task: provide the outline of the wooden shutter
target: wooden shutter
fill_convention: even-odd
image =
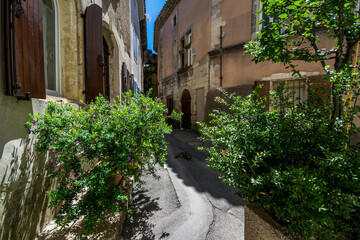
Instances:
[[[123,63],[122,68],[122,91],[123,93],[127,92],[127,81],[128,83],[127,74],[127,67],[125,63]]]
[[[26,1],[6,1],[6,25],[5,29],[6,33],[6,61],[7,65],[6,84],[6,94],[21,97],[26,97],[27,100],[31,97],[40,98],[45,98],[45,85],[44,62],[43,37],[42,12],[42,0],[28,0]],[[21,9],[16,14],[10,9]]]
[[[100,93],[104,96],[105,92],[103,77],[103,66],[104,62],[103,49],[102,17],[102,10],[97,4],[93,4],[86,8],[84,19],[85,18],[85,80],[86,97],[86,101],[89,102],[95,99]]]

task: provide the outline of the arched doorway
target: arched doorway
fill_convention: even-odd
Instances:
[[[188,90],[184,90],[181,100],[181,106],[182,112],[183,114],[181,123],[181,127],[185,129],[191,129],[191,96],[189,91]]]

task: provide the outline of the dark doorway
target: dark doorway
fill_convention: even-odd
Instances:
[[[110,63],[109,65],[110,54],[109,47],[104,37],[103,42],[103,52],[104,58],[103,71],[104,89],[104,97],[109,100],[110,100],[110,81],[109,83],[110,75]]]
[[[173,98],[172,96],[167,96],[167,103],[168,115],[170,115],[174,109],[174,105]],[[167,118],[167,123],[170,125],[174,126],[174,120],[169,118],[168,120]]]
[[[188,90],[184,90],[181,100],[181,106],[182,112],[183,114],[181,123],[181,127],[185,129],[191,129],[191,96],[189,91]]]

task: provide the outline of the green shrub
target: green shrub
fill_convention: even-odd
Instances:
[[[294,235],[299,235],[306,239],[313,237],[320,239],[334,239],[338,237],[350,237],[354,239],[359,239],[360,215],[360,156],[359,147],[351,145],[346,151],[345,146],[348,142],[348,134],[345,129],[345,124],[356,116],[357,108],[332,121],[330,117],[332,109],[332,103],[325,98],[317,99],[318,94],[309,92],[310,100],[304,104],[295,105],[291,93],[280,86],[269,100],[259,96],[257,88],[252,95],[245,98],[227,94],[223,89],[223,98],[218,97],[215,101],[228,107],[229,111],[214,110],[210,124],[200,123],[200,130],[203,140],[213,142],[213,147],[201,148],[211,154],[208,158],[210,167],[221,172],[221,179],[227,184],[238,188],[241,196],[249,203],[261,206],[283,226],[285,231]],[[358,133],[358,128],[352,124],[350,135]],[[265,106],[264,101],[269,101],[270,111]]]
[[[83,221],[84,229],[82,234],[87,235],[96,231],[95,226],[101,222],[105,216],[119,211],[128,213],[127,205],[128,201],[126,193],[119,187],[115,186],[115,178],[119,173],[126,179],[133,176],[137,181],[144,171],[152,171],[155,164],[164,164],[166,152],[166,143],[163,135],[171,132],[171,127],[166,124],[164,115],[166,111],[163,104],[146,96],[133,96],[128,92],[124,101],[118,100],[112,103],[100,96],[94,102],[78,110],[69,104],[58,104],[51,101],[44,115],[31,115],[32,120],[27,123],[30,132],[36,135],[37,140],[36,144],[38,151],[48,154],[49,161],[46,166],[50,177],[58,179],[59,184],[56,189],[48,192],[51,201],[50,206],[54,207],[62,203],[61,209],[57,217],[57,223],[64,228],[71,222],[85,216]]]

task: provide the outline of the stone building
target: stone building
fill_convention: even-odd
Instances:
[[[24,125],[29,118],[30,113],[43,113],[49,100],[78,104],[91,101],[100,93],[112,101],[126,90],[143,91],[143,64],[144,51],[147,47],[146,34],[145,0],[5,0],[0,2],[0,31],[2,32],[0,40],[0,182],[0,239],[33,239],[52,218],[55,213],[48,210],[48,199],[46,193],[55,183],[48,180],[43,164],[47,161],[47,155],[38,155],[34,149],[34,138],[29,137]]]
[[[306,86],[302,80],[292,77],[291,70],[286,68],[281,64],[263,63],[256,64],[251,61],[251,56],[244,54],[244,45],[249,41],[256,38],[256,33],[260,27],[256,25],[262,18],[255,13],[261,8],[260,0],[167,0],[155,23],[154,44],[154,49],[158,54],[158,70],[159,92],[162,101],[171,109],[175,109],[184,113],[181,124],[183,128],[196,128],[195,122],[204,120],[213,106],[213,99],[218,93],[217,88],[221,87],[231,92],[235,92],[244,96],[249,94],[258,83],[264,84],[264,92],[275,88],[280,81],[287,80],[289,86],[297,90],[300,98],[306,97]],[[296,62],[305,79],[318,79],[320,75],[324,73],[320,64],[308,64],[301,62]]]

